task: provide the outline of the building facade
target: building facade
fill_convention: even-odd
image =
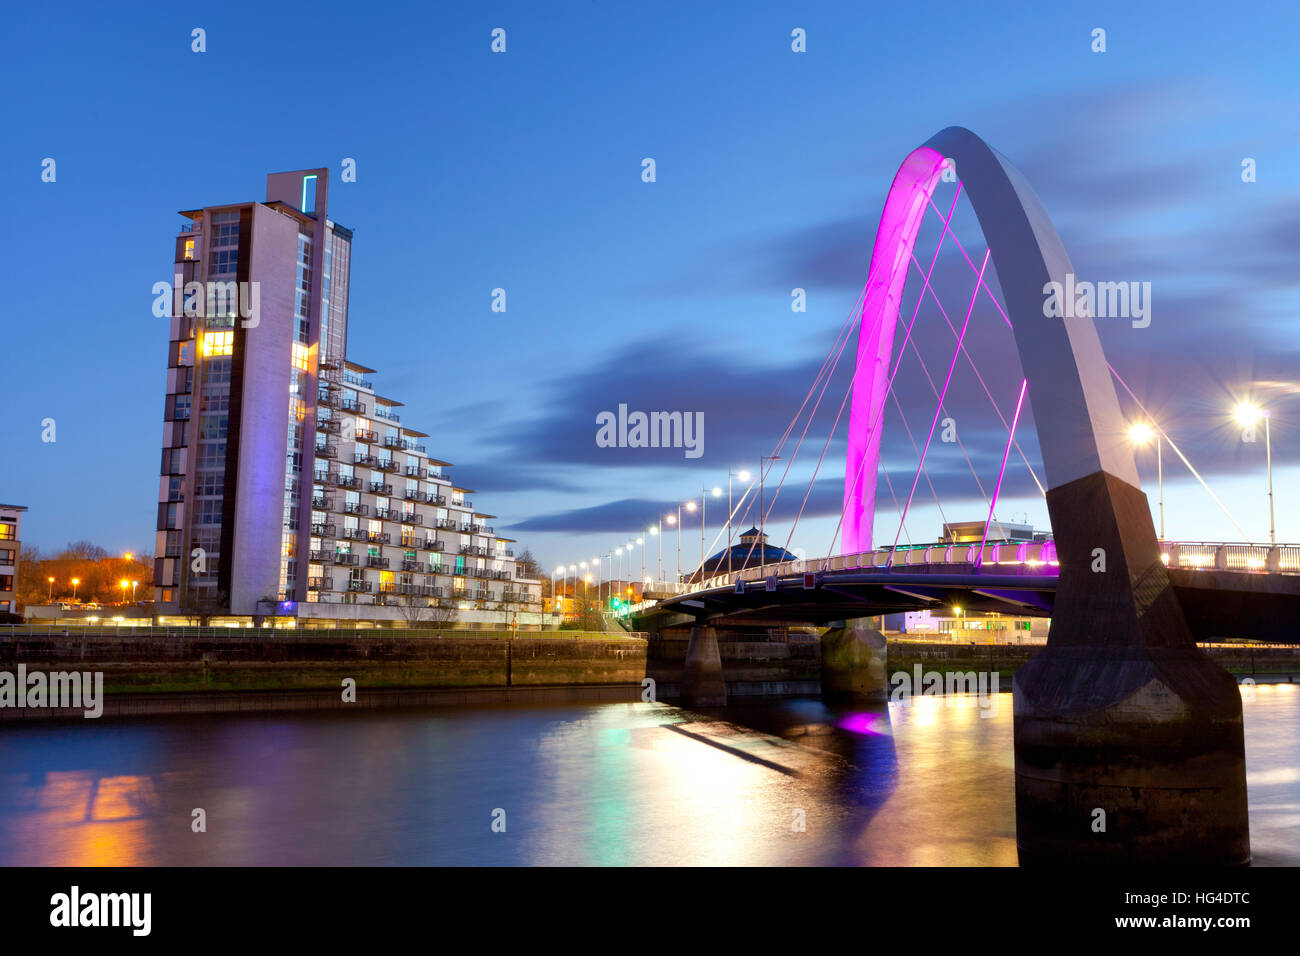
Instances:
[[[16,593],[21,553],[21,515],[28,509],[24,506],[0,504],[0,613],[17,613],[17,604]]]
[[[377,396],[365,375],[373,371],[346,358],[352,232],[328,218],[328,169],[269,174],[265,201],[189,209],[176,241],[156,540],[155,595],[159,615],[212,615],[409,622],[453,612],[458,620],[486,623],[511,611],[540,612],[540,581],[523,577],[508,546],[447,476],[448,463],[429,457],[422,433],[400,423],[399,402]]]

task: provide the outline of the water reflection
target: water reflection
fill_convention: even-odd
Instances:
[[[982,719],[976,697],[923,697],[876,708],[833,708],[815,700],[749,701],[712,713],[642,703],[320,715],[233,716],[0,728],[0,864],[381,864],[724,865],[1016,865],[1011,697],[1002,694],[996,714]],[[1258,864],[1300,864],[1300,686],[1259,686],[1244,697],[1253,853]],[[206,810],[207,833],[191,832],[191,811]],[[496,811],[504,811],[505,833],[491,831]]]

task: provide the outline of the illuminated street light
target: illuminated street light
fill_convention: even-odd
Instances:
[[[80,582],[79,579],[74,577],[71,580],[74,588],[73,593],[73,601],[76,602],[76,594],[77,588]]]
[[[1163,541],[1165,537],[1165,529],[1163,503],[1162,435],[1149,424],[1144,422],[1138,422],[1131,426],[1129,433],[1130,440],[1135,446],[1144,447],[1155,438],[1157,453],[1159,518],[1159,540]]]
[[[132,602],[134,603],[136,599],[136,590],[138,586],[138,580],[131,580],[132,590]]]
[[[1271,459],[1270,417],[1267,410],[1252,402],[1244,401],[1236,405],[1233,412],[1235,420],[1243,427],[1254,427],[1262,417],[1265,426],[1266,450],[1267,490],[1269,505],[1269,529],[1270,543],[1276,543],[1274,513],[1274,504]]]
[[[129,583],[128,579],[123,579],[118,583],[122,590],[122,603],[125,603],[126,599],[126,589]]]
[[[47,602],[52,602],[52,589],[55,578],[51,576],[47,578],[49,587],[48,589]]]

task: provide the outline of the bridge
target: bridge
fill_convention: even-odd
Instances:
[[[678,593],[634,606],[628,612],[638,630],[656,630],[685,623],[728,623],[734,625],[827,624],[851,618],[958,606],[968,613],[1012,613],[1026,617],[1052,617],[1060,569],[1053,540],[978,545],[945,543],[886,547],[856,554],[784,562],[720,575],[678,589]],[[1254,545],[1225,542],[1161,542],[1161,558],[1195,639],[1201,643],[1225,637],[1300,644],[1300,545]]]
[[[1022,863],[1104,862],[1239,865],[1250,861],[1241,702],[1235,681],[1195,646],[1198,637],[1246,633],[1296,641],[1287,628],[1296,619],[1299,545],[1257,544],[1242,532],[1243,543],[1164,542],[1163,450],[1172,450],[1230,519],[1232,515],[1103,354],[1090,299],[1060,310],[1059,290],[1075,288],[1074,268],[1055,227],[1022,172],[968,129],[950,126],[904,157],[885,198],[864,287],[794,420],[760,468],[759,530],[764,528],[849,341],[857,336],[850,382],[793,523],[797,527],[835,432],[848,409],[842,511],[829,547],[817,559],[767,561],[765,533],[757,563],[723,575],[701,565],[693,584],[634,610],[640,627],[683,621],[691,626],[682,690],[695,705],[725,701],[715,623],[780,619],[828,625],[822,654],[824,683],[861,700],[884,699],[884,644],[871,615],[959,601],[968,608],[1014,608],[1052,618],[1046,647],[1016,672],[1013,685],[1018,847]],[[954,394],[951,387],[958,364],[973,371],[1005,432],[999,473],[981,479],[964,446],[959,446],[988,510],[977,547],[899,546],[923,481],[943,511],[927,459]],[[1009,545],[989,540],[1014,449],[1045,500],[1051,524],[1051,542]],[[1014,404],[998,403],[971,354],[969,333],[977,303],[1009,330],[1023,375]],[[896,387],[903,356],[914,355],[935,400],[923,442],[908,425]],[[917,460],[915,472],[896,486],[880,453],[884,415],[893,400]],[[1133,428],[1156,438],[1160,476],[1160,535],[1137,472]],[[965,286],[945,309],[934,270],[945,242],[960,252]],[[890,545],[875,543],[877,484],[882,477],[899,521]],[[988,248],[968,251],[951,225],[961,199],[967,198]],[[1030,402],[1043,475],[1021,447],[1016,430]],[[947,342],[952,357],[933,374],[918,347],[918,340]],[[939,236],[927,266],[916,254],[917,239],[934,214]],[[935,338],[916,329],[922,304],[943,318]],[[780,484],[770,499],[762,493],[769,462],[786,461]],[[921,283],[910,318],[900,315],[912,275]],[[943,182],[955,183],[951,204],[934,201]],[[1138,420],[1125,420],[1117,384]],[[1099,807],[1107,813],[1104,832],[1092,826]]]

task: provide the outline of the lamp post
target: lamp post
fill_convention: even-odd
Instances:
[[[1156,442],[1157,454],[1158,478],[1159,523],[1159,540],[1163,541],[1165,537],[1165,529],[1163,505],[1162,436],[1151,425],[1144,423],[1137,423],[1130,428],[1129,436],[1131,441],[1137,446],[1145,446],[1154,438]]]
[[[677,583],[680,583],[680,504],[677,505],[677,516],[670,514],[665,519],[669,525],[677,525]]]
[[[55,578],[51,576],[52,577],[48,577],[48,589],[47,602],[52,603],[52,589]]]
[[[75,577],[71,579],[74,588],[73,593],[73,601],[76,602],[76,594],[77,588],[79,584],[79,579]]]
[[[640,553],[641,557],[641,571],[640,576],[643,583],[645,579],[645,557],[644,538],[637,537],[636,543],[641,549]],[[642,585],[642,600],[644,600],[644,585]]]
[[[125,604],[126,602],[126,589],[129,583],[127,579],[123,579],[118,583],[122,590],[122,603]]]
[[[662,582],[662,546],[661,521],[657,520],[656,525],[648,528],[647,533],[657,538],[658,544],[658,561],[656,582]]]
[[[134,603],[136,600],[136,590],[138,586],[138,580],[131,580],[132,590],[132,602]]]
[[[729,577],[732,572],[732,549],[733,545],[732,528],[732,522],[734,511],[732,500],[732,478],[736,477],[743,481],[748,481],[750,476],[747,470],[743,469],[736,473],[728,471],[728,508],[727,531],[728,549],[727,547],[728,573]]]
[[[1235,407],[1234,416],[1239,424],[1249,427],[1255,425],[1262,417],[1265,427],[1266,449],[1267,489],[1269,505],[1269,535],[1271,544],[1276,544],[1274,513],[1274,503],[1271,460],[1270,416],[1268,411],[1251,402],[1241,402]]]
[[[688,512],[692,513],[696,511],[696,505],[693,498],[685,503],[685,507]],[[679,551],[680,549],[680,543],[681,525],[680,510],[682,506],[679,503],[678,518],[679,544]],[[679,580],[681,576],[681,572],[679,568]]]
[[[780,456],[760,456],[760,534],[759,538],[760,558],[760,577],[765,561],[766,542],[765,537],[765,520],[764,483],[765,477],[764,462],[781,460]]]
[[[704,565],[706,558],[706,503],[708,494],[710,493],[708,489],[702,488],[701,497],[701,557],[699,569],[700,580],[702,581],[704,576]],[[711,490],[711,494],[715,497],[721,496],[721,488],[716,486]]]

